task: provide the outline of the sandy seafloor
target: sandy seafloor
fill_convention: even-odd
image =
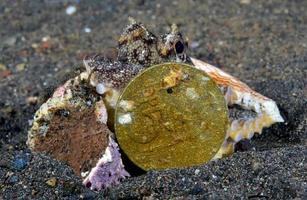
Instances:
[[[0,199],[93,199],[97,198],[128,199],[144,198],[157,199],[307,199],[306,139],[307,97],[307,1],[295,0],[290,1],[274,0],[248,1],[250,0],[224,1],[211,0],[207,1],[180,0],[174,1],[115,1],[111,0],[97,1],[50,0],[32,1],[19,1],[8,0],[0,2],[0,189]],[[167,32],[171,23],[177,23],[190,42],[190,55],[211,63],[239,78],[257,91],[275,100],[279,106],[286,123],[274,125],[264,131],[262,135],[255,136],[248,144],[243,144],[238,152],[228,158],[215,161],[205,165],[179,170],[152,171],[140,176],[127,179],[122,184],[107,191],[98,193],[90,191],[82,186],[81,182],[66,165],[43,155],[30,153],[25,143],[30,122],[36,109],[51,95],[54,88],[82,70],[82,57],[88,53],[101,52],[116,45],[116,39],[126,24],[128,16],[134,17],[137,21],[141,21],[157,34]],[[66,14],[66,8],[71,5],[78,8],[73,15]],[[53,187],[45,181],[56,178],[56,183]]]

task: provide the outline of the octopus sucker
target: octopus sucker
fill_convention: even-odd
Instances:
[[[105,189],[117,184],[123,179],[130,176],[124,167],[114,131],[114,111],[117,105],[129,111],[135,107],[134,102],[124,101],[117,104],[119,98],[127,84],[143,71],[154,65],[165,63],[187,64],[208,74],[200,82],[205,84],[212,79],[217,86],[217,91],[223,91],[220,96],[229,115],[230,123],[226,128],[225,139],[223,143],[224,134],[221,139],[222,144],[213,159],[221,158],[232,154],[235,150],[235,144],[242,140],[251,139],[255,133],[261,134],[263,128],[268,127],[275,123],[284,121],[275,102],[271,99],[253,90],[244,83],[220,69],[195,58],[187,56],[187,43],[177,26],[173,25],[168,33],[158,36],[148,31],[144,25],[130,19],[131,23],[125,28],[118,41],[117,52],[111,56],[107,54],[98,54],[86,56],[83,61],[85,71],[56,89],[52,97],[43,104],[35,114],[33,124],[28,134],[27,144],[32,151],[47,153],[57,159],[65,162],[72,167],[75,173],[84,179],[84,185],[94,190]],[[164,81],[165,90],[174,88],[181,80],[190,79],[180,71],[173,71]],[[199,98],[198,93],[191,88],[185,91],[191,98],[191,102]],[[153,91],[145,91],[149,96]],[[162,118],[158,114],[153,117]],[[123,122],[128,124],[127,118]]]

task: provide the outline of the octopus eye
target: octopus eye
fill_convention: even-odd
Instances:
[[[177,41],[175,44],[175,50],[177,54],[179,54],[183,53],[184,49],[184,45],[181,41]]]

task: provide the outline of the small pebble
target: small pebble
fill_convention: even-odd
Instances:
[[[21,158],[17,159],[14,161],[14,167],[15,169],[20,171],[20,170],[24,169],[27,165],[27,164],[26,160],[25,160]]]
[[[1,159],[0,162],[0,167],[3,168],[10,168],[11,164],[9,160],[7,159]]]
[[[253,162],[252,165],[253,170],[256,171],[260,169],[261,169],[261,163],[257,162]]]
[[[10,37],[3,41],[3,44],[10,46],[16,45],[15,44],[17,40],[18,39],[14,36],[13,36],[11,37]]]
[[[0,71],[4,71],[8,69],[7,68],[6,65],[0,63]]]
[[[26,40],[27,39],[23,36],[20,38],[22,42],[25,42]]]
[[[198,170],[197,168],[194,173],[196,175],[198,175],[200,172],[199,168]]]
[[[3,106],[5,107],[1,108],[1,110],[4,114],[8,115],[14,112],[14,111],[13,107],[9,106]]]
[[[33,125],[33,121],[35,120],[29,119],[28,121],[28,125],[31,126]]]
[[[241,4],[245,4],[246,5],[251,3],[251,0],[241,0],[240,2]]]
[[[13,73],[9,70],[2,70],[4,71],[0,71],[0,78],[4,78],[8,77]]]
[[[15,175],[13,175],[9,177],[8,182],[10,184],[16,184],[19,180],[17,176]]]
[[[46,184],[51,187],[55,187],[57,182],[57,179],[54,177],[51,178],[46,181]]]
[[[71,15],[75,13],[77,9],[76,8],[75,6],[68,6],[66,9],[66,13],[67,15]]]
[[[46,36],[41,39],[42,42],[46,42],[50,40],[52,38],[50,36]]]
[[[40,46],[36,43],[32,43],[34,44],[31,44],[31,47],[35,49],[36,49]]]
[[[24,71],[26,64],[25,63],[21,63],[16,65],[16,70],[19,72]]]
[[[81,177],[85,178],[89,173],[89,171],[85,171],[87,172],[81,172]]]
[[[90,33],[91,31],[91,29],[87,27],[85,27],[84,30],[85,33]]]
[[[0,63],[0,78],[5,78],[11,75],[11,71],[7,69],[9,68],[6,67],[6,65]]]
[[[215,181],[217,178],[217,176],[213,174],[212,173],[212,177]]]
[[[39,193],[37,192],[39,191],[37,191],[33,189],[31,192],[31,195],[34,196]]]
[[[21,170],[25,169],[28,164],[28,159],[25,154],[21,155],[18,155],[14,158],[13,163],[14,170],[15,169],[19,171],[21,171]]]
[[[34,96],[31,96],[27,98],[26,101],[29,105],[33,105],[37,104],[38,100],[38,97]]]
[[[218,45],[221,46],[222,46],[226,43],[224,41],[220,40],[219,42],[218,40]]]
[[[192,48],[190,49],[195,49],[200,46],[200,43],[196,41],[193,41],[188,45]]]

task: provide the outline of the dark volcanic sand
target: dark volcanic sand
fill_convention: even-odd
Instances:
[[[301,199],[307,198],[306,150],[307,98],[307,1],[294,0],[290,1],[275,0],[269,1],[219,1],[213,0],[202,3],[195,1],[145,1],[141,0],[127,1],[62,1],[15,1],[7,0],[0,3],[0,156],[0,199],[76,199],[83,197],[88,199],[99,198],[132,198],[151,197],[159,199],[165,198],[244,199],[250,198]],[[232,157],[220,160],[201,166],[187,169],[150,172],[144,175],[125,180],[122,184],[104,193],[94,193],[83,187],[80,180],[75,176],[70,168],[46,156],[30,153],[25,144],[29,123],[35,111],[50,95],[57,85],[75,75],[82,66],[81,60],[85,54],[102,51],[116,45],[116,36],[120,33],[127,22],[127,16],[132,16],[145,24],[156,33],[162,33],[168,30],[170,23],[177,23],[190,41],[190,54],[215,65],[239,78],[261,93],[275,100],[278,104],[283,115],[287,121],[282,124],[277,124],[265,130],[263,134],[255,137],[249,142],[242,143],[238,149],[248,151],[235,153]],[[78,11],[72,16],[66,14],[65,10],[68,5],[75,5]],[[53,187],[45,181],[56,178],[56,183]],[[87,27],[92,30],[89,34],[83,30]],[[50,36],[49,40],[43,43],[42,38]]]

